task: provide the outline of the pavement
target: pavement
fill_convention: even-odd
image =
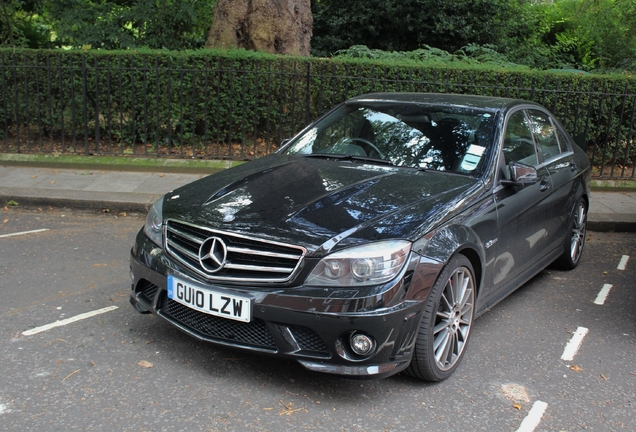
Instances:
[[[54,168],[43,166],[17,166],[0,164],[0,204],[5,205],[11,201],[21,206],[47,206],[117,212],[134,212],[145,213],[155,201],[167,192],[208,175],[203,173],[187,173],[161,172],[162,167],[156,167],[154,171],[147,171],[113,170],[101,168],[96,169]],[[594,231],[607,231],[630,232],[636,231],[636,191],[632,189],[616,190],[598,190],[592,189],[588,219],[588,229]]]

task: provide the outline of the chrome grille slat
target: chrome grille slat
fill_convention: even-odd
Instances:
[[[198,255],[184,248],[177,244],[173,244],[172,247],[177,251],[189,257],[193,260],[198,260]]]
[[[171,231],[179,235],[180,236],[200,245],[204,242],[201,239],[187,233],[181,230],[179,230],[175,228],[171,228]]]
[[[234,252],[238,253],[256,255],[272,257],[286,259],[296,259],[299,257],[296,255],[286,254],[271,252],[259,251],[250,249],[234,247],[228,247],[228,252]]]
[[[293,269],[277,267],[268,267],[260,266],[242,265],[229,263],[224,266],[229,269],[241,270],[250,271],[273,272],[286,273],[290,273]]]
[[[168,219],[165,225],[165,251],[180,263],[207,279],[213,281],[261,282],[265,283],[290,281],[303,260],[306,250],[301,247],[203,227],[186,222]],[[210,238],[220,238],[228,251],[223,267],[214,271],[209,268],[204,268],[199,259],[199,248]]]

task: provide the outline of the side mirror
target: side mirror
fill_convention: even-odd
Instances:
[[[275,153],[277,153],[281,152],[286,145],[291,141],[291,138],[286,138],[281,141],[279,146]]]
[[[537,171],[534,167],[517,162],[510,162],[508,167],[510,176],[510,180],[507,180],[502,183],[507,184],[511,184],[515,185],[522,184],[522,185],[529,184],[535,184],[538,180]]]

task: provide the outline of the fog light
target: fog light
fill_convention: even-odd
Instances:
[[[132,268],[130,268],[129,271],[129,276],[131,284],[131,289],[134,289],[134,274]]]
[[[365,356],[371,353],[375,347],[375,341],[370,337],[364,334],[358,333],[354,333],[350,338],[350,344],[352,351],[356,354],[361,356]]]

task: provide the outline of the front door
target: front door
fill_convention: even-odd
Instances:
[[[516,162],[535,167],[537,171],[538,181],[522,185],[512,185],[500,184],[495,190],[495,196],[499,226],[499,236],[496,245],[497,250],[493,271],[493,279],[489,292],[495,299],[505,295],[513,287],[518,286],[519,278],[524,278],[526,272],[543,257],[547,245],[548,233],[545,227],[551,216],[551,207],[549,198],[552,190],[552,185],[548,169],[543,165],[531,131],[529,118],[524,110],[519,110],[508,116],[504,137],[503,151],[500,175],[500,180],[510,180],[508,166],[510,162]]]

